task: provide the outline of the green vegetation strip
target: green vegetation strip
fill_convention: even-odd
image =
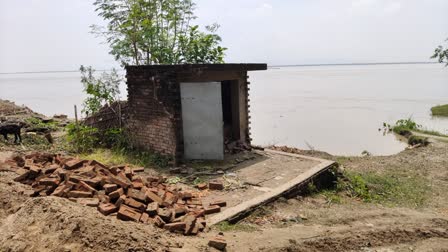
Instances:
[[[448,104],[444,105],[440,105],[432,107],[431,110],[433,116],[447,116],[448,118]]]
[[[341,203],[344,194],[350,197],[358,198],[366,202],[377,203],[392,207],[397,206],[402,206],[416,208],[422,207],[427,200],[431,187],[429,182],[426,178],[410,172],[389,171],[384,173],[370,172],[351,172],[345,171],[343,179],[339,179],[336,188],[332,190],[327,190],[320,192],[329,202],[336,203]]]

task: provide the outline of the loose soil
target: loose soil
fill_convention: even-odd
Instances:
[[[448,149],[448,143],[434,140],[429,146],[404,151],[391,156],[353,157],[339,157],[315,151],[300,151],[300,154],[314,156],[338,161],[344,170],[356,172],[376,172],[407,171],[426,178],[431,188],[424,205],[418,208],[383,205],[363,202],[359,199],[342,196],[342,203],[333,203],[321,194],[282,199],[261,208],[239,223],[223,232],[228,244],[227,251],[448,251]],[[186,237],[168,232],[149,225],[123,221],[101,215],[96,209],[80,205],[63,198],[48,197],[40,198],[29,198],[23,195],[28,186],[12,181],[16,174],[2,171],[0,166],[0,251],[216,251],[207,246],[208,239],[222,231],[217,227],[193,237]],[[21,149],[19,146],[13,148],[9,144],[7,149],[0,150],[0,163]]]

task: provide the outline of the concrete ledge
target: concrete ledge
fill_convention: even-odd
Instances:
[[[207,219],[207,224],[211,226],[223,221],[227,220],[231,222],[241,219],[241,216],[246,214],[258,207],[274,200],[284,194],[299,187],[333,166],[335,162],[328,160],[283,152],[266,149],[265,152],[288,156],[311,160],[320,162],[319,164],[298,175],[298,176],[284,184],[272,190],[252,199],[233,207],[227,209],[222,212]]]

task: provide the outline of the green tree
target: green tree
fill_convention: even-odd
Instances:
[[[195,18],[194,14],[195,4],[190,0],[96,0],[94,4],[98,15],[106,21],[106,26],[92,25],[92,32],[105,38],[111,49],[110,53],[123,65],[164,64],[197,63],[222,63],[226,48],[220,47],[221,38],[216,33],[218,25],[207,26],[205,31],[200,31],[199,27],[191,24]]]
[[[95,76],[95,71],[90,67],[85,67],[81,65],[80,69],[81,75],[81,82],[84,86],[84,91],[87,95],[84,101],[83,106],[82,112],[87,116],[91,115],[99,111],[105,104],[110,104],[119,99],[119,85],[122,80],[114,68],[110,73],[104,72],[99,76]]]
[[[448,47],[446,48],[445,48],[441,45],[436,48],[432,57],[430,58],[437,58],[439,62],[440,63],[445,62],[447,67],[448,65]],[[446,41],[448,42],[448,38]]]

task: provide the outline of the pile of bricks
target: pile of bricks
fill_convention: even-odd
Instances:
[[[32,190],[24,192],[32,197],[41,196],[53,196],[64,197],[88,206],[97,207],[98,211],[105,215],[115,215],[119,219],[126,221],[132,221],[155,225],[173,232],[181,232],[186,235],[195,235],[206,227],[205,215],[220,212],[222,207],[226,207],[226,202],[221,201],[212,203],[206,206],[202,203],[200,192],[183,190],[179,187],[165,183],[166,177],[143,176],[137,175],[145,170],[141,168],[131,168],[127,166],[118,166],[108,167],[94,160],[81,160],[74,158],[70,158],[59,155],[37,153],[22,157],[17,156],[8,162],[18,175],[14,180],[31,185]],[[209,188],[222,188],[218,182],[213,182],[208,185]]]

